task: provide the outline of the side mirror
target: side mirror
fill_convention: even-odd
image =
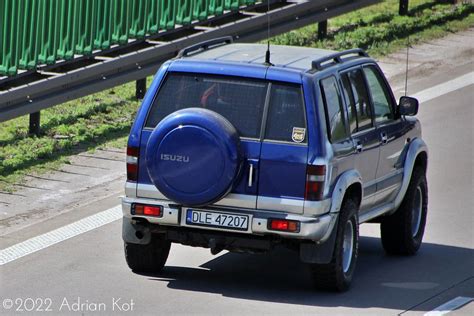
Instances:
[[[419,101],[415,98],[404,96],[402,96],[399,103],[398,108],[399,115],[414,116],[418,113],[419,104]]]

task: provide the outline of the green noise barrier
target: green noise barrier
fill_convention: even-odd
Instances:
[[[68,60],[77,55],[88,55],[95,51],[108,49],[113,45],[124,45],[131,39],[140,39],[164,30],[170,30],[179,25],[187,25],[195,21],[203,21],[212,16],[220,15],[229,10],[238,10],[241,6],[254,4],[257,0],[0,0],[0,76],[15,76],[19,70],[31,70],[42,64],[52,64],[59,60]]]

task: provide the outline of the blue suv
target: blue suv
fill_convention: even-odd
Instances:
[[[302,261],[309,264],[316,288],[345,291],[351,283],[358,253],[359,223],[372,222],[380,223],[382,244],[387,253],[411,255],[419,249],[423,236],[427,210],[427,147],[421,138],[420,122],[413,117],[418,112],[418,100],[403,96],[397,104],[388,83],[376,62],[360,49],[338,52],[309,48],[272,46],[271,64],[266,56],[266,46],[258,44],[234,44],[230,38],[221,38],[189,47],[160,68],[139,110],[128,141],[126,195],[123,199],[123,237],[127,263],[134,272],[159,273],[167,260],[171,243],[210,248],[213,255],[225,249],[236,252],[265,252],[280,244],[297,250]]]

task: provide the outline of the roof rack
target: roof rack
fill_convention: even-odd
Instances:
[[[343,62],[343,57],[353,57],[357,58],[364,57],[370,57],[363,49],[357,48],[356,49],[352,49],[339,52],[320,58],[312,61],[312,70],[321,70],[326,68],[334,64],[338,64]]]
[[[198,53],[217,47],[233,43],[233,37],[231,36],[224,36],[226,37],[222,37],[209,40],[205,41],[199,43],[185,48],[179,51],[178,56],[177,54],[176,58],[180,58],[187,57],[192,54]]]

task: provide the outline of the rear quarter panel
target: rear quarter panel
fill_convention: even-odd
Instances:
[[[140,107],[139,108],[134,122],[132,126],[128,141],[128,147],[140,147],[141,134],[143,127],[145,123],[148,112],[153,102],[155,95],[167,73],[168,69],[172,62],[170,61],[163,64],[157,72],[151,85],[148,89]]]

